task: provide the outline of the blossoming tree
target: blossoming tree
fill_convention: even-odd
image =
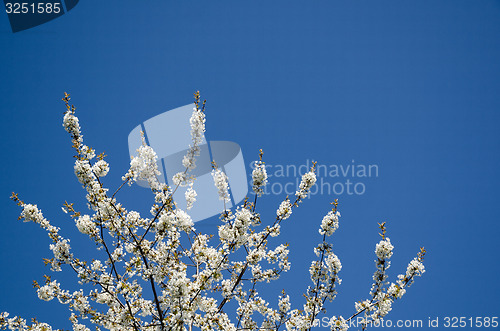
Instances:
[[[259,295],[258,283],[277,280],[281,273],[289,270],[288,245],[281,244],[271,249],[269,239],[280,235],[280,227],[307,196],[316,179],[314,166],[304,175],[294,197],[285,197],[270,221],[264,221],[256,209],[257,199],[262,196],[268,180],[262,150],[252,174],[254,197],[252,202],[247,199],[233,211],[226,209],[221,213],[217,239],[196,231],[188,212],[196,201],[197,194],[193,188],[194,177],[190,173],[195,167],[205,129],[205,101],[201,102],[198,91],[195,95],[195,106],[190,120],[192,143],[182,162],[186,170],[173,176],[174,188],[158,181],[157,156],[153,149],[144,142],[130,162],[130,168],[123,178],[123,184],[111,195],[102,181],[110,169],[102,154],[96,157],[94,149],[84,144],[79,122],[68,94],[62,99],[67,106],[62,125],[71,136],[76,158],[74,168],[75,174],[85,190],[90,214],[82,214],[69,203],[64,204],[63,210],[71,215],[78,229],[96,244],[103,255],[89,262],[81,259],[71,250],[70,241],[59,234],[60,229],[49,222],[36,205],[23,202],[14,192],[12,198],[22,209],[19,219],[36,223],[46,231],[51,241],[52,258],[43,260],[56,272],[64,268],[73,271],[81,285],[91,285],[91,290],[68,291],[49,276],[45,276],[44,285],[34,282],[39,298],[48,301],[55,299],[68,306],[73,330],[107,329],[114,330],[280,330],[308,330],[313,327],[319,313],[325,310],[325,302],[334,300],[342,266],[327,239],[338,229],[340,216],[337,200],[332,203],[333,209],[324,216],[318,230],[323,239],[314,249],[317,259],[312,262],[309,270],[312,283],[305,291],[305,302],[299,309],[293,308],[285,289],[276,301],[271,304]],[[334,316],[328,321],[332,330],[348,330],[350,320],[363,316],[360,327],[364,329],[388,314],[394,301],[401,298],[417,276],[425,272],[423,261],[425,250],[421,250],[395,282],[388,282],[386,274],[394,248],[386,234],[385,223],[380,225],[382,238],[375,248],[376,266],[369,298],[356,302],[352,317]],[[148,217],[127,209],[115,198],[117,192],[139,180],[146,181],[155,197]],[[30,323],[19,317],[9,317],[9,313],[0,313],[0,328],[15,330],[53,330],[50,325],[34,320]],[[221,201],[229,201],[227,175],[214,162],[212,174]],[[187,208],[182,210],[176,206],[173,198],[179,186],[188,186],[185,196]]]

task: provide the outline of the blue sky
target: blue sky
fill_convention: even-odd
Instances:
[[[14,190],[26,201],[36,203],[64,234],[75,237],[72,245],[94,252],[60,208],[65,199],[84,209],[84,193],[73,174],[73,161],[69,138],[61,125],[64,106],[60,100],[64,91],[71,92],[87,143],[107,155],[112,169],[104,183],[116,188],[129,163],[127,136],[136,125],[162,112],[190,103],[197,89],[207,101],[207,140],[232,140],[241,146],[247,169],[262,147],[269,165],[298,165],[314,160],[325,165],[376,164],[379,176],[350,179],[365,186],[364,194],[316,195],[306,201],[283,228],[281,239],[291,244],[292,270],[273,286],[263,287],[269,294],[288,287],[296,304],[303,304],[299,296],[309,283],[307,267],[313,257],[312,248],[320,239],[316,229],[334,198],[340,198],[341,226],[332,239],[343,266],[338,298],[328,308],[327,316],[352,313],[355,301],[368,297],[374,265],[374,248],[378,238],[377,222],[387,221],[389,236],[395,247],[390,276],[403,272],[421,245],[427,248],[426,272],[394,307],[388,319],[423,319],[451,316],[479,317],[500,315],[499,254],[499,226],[500,98],[500,1],[277,1],[150,1],[145,4],[136,1],[104,2],[80,2],[72,11],[42,26],[12,34],[6,14],[0,14],[1,152],[0,198],[2,221],[0,292],[0,311],[49,322],[58,327],[69,327],[65,308],[54,302],[39,302],[30,282],[49,272],[40,257],[49,257],[48,240],[42,229],[16,220],[20,210],[8,198]],[[120,198],[132,209],[147,212],[150,197],[141,188],[131,187]],[[259,206],[263,216],[273,217],[275,209],[284,196],[268,195]],[[196,224],[199,230],[214,231],[217,219],[210,219]],[[287,184],[293,177],[273,177],[272,182]],[[344,177],[325,177],[324,182],[346,182]],[[72,287],[69,276],[56,275]]]

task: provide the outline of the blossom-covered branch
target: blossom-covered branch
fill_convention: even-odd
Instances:
[[[123,183],[111,194],[103,182],[110,170],[104,154],[96,155],[95,150],[85,144],[76,110],[66,92],[63,99],[66,109],[62,125],[70,135],[75,153],[74,173],[86,192],[87,213],[77,211],[73,203],[65,202],[61,210],[74,221],[75,227],[97,247],[98,255],[90,261],[83,260],[71,249],[71,240],[60,235],[60,229],[47,220],[37,205],[23,202],[15,192],[11,197],[22,209],[19,219],[37,224],[46,231],[51,242],[49,246],[53,256],[44,260],[54,273],[66,269],[75,274],[81,285],[89,285],[71,293],[51,276],[45,276],[43,283],[33,282],[39,298],[46,301],[56,299],[69,308],[73,330],[84,331],[93,329],[126,330],[281,330],[309,330],[315,326],[318,314],[325,311],[326,301],[334,300],[341,281],[339,276],[342,266],[329,239],[339,227],[340,214],[337,199],[319,224],[320,243],[313,249],[316,256],[309,269],[312,284],[305,291],[302,309],[294,308],[287,289],[272,303],[259,294],[260,284],[278,280],[283,273],[290,270],[289,245],[278,241],[282,227],[287,225],[295,208],[300,206],[316,182],[315,164],[302,178],[294,197],[285,197],[270,218],[257,212],[257,201],[263,194],[268,179],[262,149],[252,175],[253,200],[246,198],[242,204],[232,209],[226,208],[229,197],[228,176],[214,162],[212,174],[220,199],[224,202],[224,210],[220,216],[221,222],[214,237],[197,231],[188,212],[196,201],[197,194],[193,187],[196,178],[191,172],[196,166],[205,130],[205,102],[196,91],[194,108],[190,120],[192,141],[182,163],[185,170],[174,175],[172,188],[159,180],[158,157],[144,139],[123,178]],[[394,248],[386,233],[385,223],[380,223],[382,240],[376,245],[376,267],[369,299],[356,303],[352,317],[333,316],[330,320],[331,330],[347,330],[351,319],[363,314],[363,330],[390,312],[392,303],[403,296],[416,277],[425,272],[423,263],[424,249],[409,264],[405,274],[401,274],[395,282],[389,283],[386,274]],[[126,209],[118,199],[118,192],[137,181],[146,181],[150,187],[153,201],[147,217],[136,211]],[[0,328],[15,330],[53,330],[50,325],[33,319],[30,323],[19,317],[9,317],[9,313],[0,313]],[[174,197],[179,186],[189,186],[184,195],[188,206],[183,210],[175,202]],[[235,313],[227,313],[234,307]]]

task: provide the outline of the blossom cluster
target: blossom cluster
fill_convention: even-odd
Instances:
[[[184,157],[182,162],[183,166],[187,169],[193,169],[197,166],[195,164],[196,158],[199,154],[200,150],[200,146],[203,140],[203,136],[205,131],[205,103],[204,101],[200,108],[200,97],[199,92],[195,92],[195,107],[191,116],[190,121],[191,130],[192,144],[188,150],[188,153]]]
[[[218,191],[219,199],[225,202],[231,201],[230,200],[229,193],[228,178],[226,174],[219,168],[217,168],[214,164],[214,168],[211,173],[213,177],[215,185]]]
[[[82,214],[70,203],[64,202],[63,211],[71,217],[77,229],[97,246],[100,255],[91,261],[82,260],[72,249],[70,239],[59,235],[60,229],[47,220],[37,205],[25,203],[15,194],[11,197],[22,209],[19,219],[37,224],[46,231],[51,241],[49,247],[53,256],[45,261],[55,273],[65,269],[73,272],[81,285],[90,285],[75,291],[64,289],[58,281],[46,275],[43,286],[34,281],[38,297],[43,301],[57,300],[70,310],[69,318],[75,331],[100,330],[217,330],[311,330],[318,315],[325,311],[326,301],[335,300],[342,264],[328,239],[339,227],[340,214],[337,200],[323,218],[318,230],[323,240],[313,249],[316,256],[309,268],[311,284],[304,293],[305,301],[299,310],[285,291],[273,303],[259,293],[259,284],[278,280],[283,273],[291,269],[288,244],[273,242],[280,234],[283,223],[308,195],[316,181],[315,166],[303,175],[294,200],[287,197],[280,203],[271,222],[265,222],[255,206],[268,181],[262,154],[252,174],[254,197],[253,203],[248,199],[234,209],[225,209],[221,214],[216,238],[196,231],[188,211],[196,201],[197,193],[192,187],[196,178],[188,173],[194,168],[205,128],[205,102],[201,103],[197,92],[194,109],[190,120],[192,143],[182,163],[186,170],[174,175],[174,185],[190,185],[185,194],[187,206],[185,211],[175,204],[173,197],[177,189],[158,181],[157,155],[144,139],[124,176],[122,185],[111,195],[101,179],[109,173],[110,167],[102,154],[96,157],[95,151],[84,143],[78,118],[67,93],[63,99],[67,109],[63,119],[63,127],[70,133],[75,153],[74,173],[85,190],[89,214]],[[387,272],[394,247],[386,236],[386,228],[382,222],[382,239],[375,247],[376,267],[369,299],[355,303],[355,311],[351,317],[333,316],[330,320],[331,330],[347,330],[352,319],[362,313],[365,319],[364,328],[389,313],[393,302],[403,296],[416,277],[424,274],[423,249],[394,283],[387,283]],[[131,185],[139,180],[148,182],[154,201],[147,216],[137,211],[126,209],[115,196],[127,183]],[[14,330],[52,330],[51,325],[34,320],[30,323],[19,317],[9,317],[9,313],[0,313],[0,328]],[[228,176],[214,164],[213,179],[221,200],[229,201]],[[231,307],[235,309],[235,319],[227,312]]]
[[[262,160],[263,153],[261,149],[260,152],[260,160],[255,163],[255,167],[252,173],[253,189],[256,195],[260,197],[264,193],[264,189],[263,189],[266,185],[268,181],[268,177],[266,169],[265,164]]]

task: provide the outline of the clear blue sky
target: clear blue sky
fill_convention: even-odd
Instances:
[[[317,227],[333,198],[340,198],[341,226],[333,238],[335,250],[343,264],[341,287],[327,315],[352,313],[355,301],[368,297],[374,265],[374,248],[378,238],[377,222],[387,221],[390,237],[395,247],[391,276],[403,271],[421,246],[427,247],[426,274],[414,284],[402,301],[396,302],[388,319],[423,319],[450,316],[500,316],[499,254],[500,72],[500,1],[425,0],[421,1],[151,1],[127,1],[113,2],[81,1],[72,11],[46,24],[13,35],[5,13],[0,13],[0,126],[2,159],[0,177],[1,238],[0,311],[48,322],[57,327],[69,327],[65,306],[39,301],[30,283],[49,271],[40,258],[50,256],[46,234],[34,225],[16,221],[20,209],[8,199],[14,190],[26,201],[36,203],[65,235],[75,235],[73,246],[86,248],[84,235],[78,235],[69,217],[60,211],[65,199],[84,208],[84,193],[73,174],[71,142],[61,125],[64,106],[60,100],[64,91],[72,93],[87,143],[108,155],[111,171],[104,183],[116,188],[129,163],[127,135],[136,125],[162,112],[191,102],[196,89],[207,99],[207,140],[232,140],[241,146],[247,167],[263,147],[268,165],[299,165],[311,159],[327,165],[376,164],[379,174],[370,178],[325,177],[323,182],[363,182],[365,194],[317,195],[305,202],[283,229],[281,238],[291,244],[292,270],[273,286],[263,287],[267,293],[290,287],[295,304],[302,304],[300,294],[310,282],[307,269],[313,256],[312,249],[320,239]],[[129,207],[146,213],[149,195],[135,186],[120,197]],[[281,196],[269,195],[260,204],[262,216],[272,217]],[[197,224],[198,230],[215,231],[216,218]],[[283,185],[295,178],[270,178]],[[72,287],[68,276],[55,275]]]

